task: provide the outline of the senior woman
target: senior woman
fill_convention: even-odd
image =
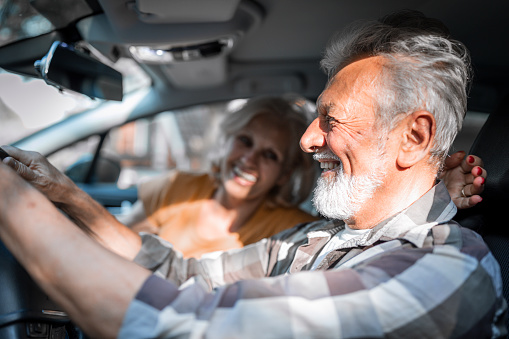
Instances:
[[[299,149],[299,140],[310,121],[310,112],[304,108],[302,100],[277,97],[259,97],[248,101],[240,110],[226,116],[220,125],[219,136],[212,160],[213,165],[210,173],[190,173],[174,171],[139,186],[139,199],[133,209],[133,214],[122,220],[135,230],[152,232],[169,241],[186,257],[199,257],[204,253],[241,247],[277,233],[300,223],[319,219],[298,207],[309,195],[316,179],[317,168],[310,156]]]

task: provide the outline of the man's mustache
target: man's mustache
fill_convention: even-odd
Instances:
[[[313,155],[313,159],[316,161],[322,160],[324,159],[333,160],[341,162],[341,161],[334,153],[329,150],[326,150],[326,151],[315,153]]]

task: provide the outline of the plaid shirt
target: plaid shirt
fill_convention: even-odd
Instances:
[[[148,278],[128,308],[119,336],[125,338],[147,338],[160,337],[183,338],[362,338],[370,337],[413,338],[453,338],[457,337],[480,338],[497,337],[506,333],[504,322],[506,304],[503,298],[499,266],[479,235],[450,220],[457,212],[444,185],[440,183],[407,209],[384,221],[362,236],[350,240],[328,254],[315,271],[310,270],[321,249],[336,233],[344,228],[344,222],[322,221],[300,225],[241,249],[224,252],[214,258],[184,259],[164,240],[152,235],[143,235],[143,247],[134,261],[156,273]]]

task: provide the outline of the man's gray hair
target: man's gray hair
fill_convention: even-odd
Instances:
[[[426,110],[434,115],[436,122],[436,134],[431,153],[431,160],[437,167],[441,164],[461,127],[467,107],[467,94],[471,79],[471,69],[469,52],[461,42],[451,39],[447,29],[440,21],[425,17],[421,12],[406,10],[385,17],[379,21],[359,23],[333,38],[326,49],[321,65],[330,79],[349,63],[364,57],[380,56],[385,59],[378,81],[378,90],[374,100],[377,107],[377,125],[387,134],[405,115],[420,110]]]

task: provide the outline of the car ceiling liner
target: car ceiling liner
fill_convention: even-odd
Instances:
[[[140,63],[159,64],[162,72],[176,87],[185,88],[206,87],[223,83],[227,77],[227,56],[243,38],[258,26],[263,18],[263,11],[256,3],[246,0],[189,0],[184,2],[175,0],[138,0],[134,1],[114,0],[98,0],[105,13],[84,18],[78,22],[77,26],[82,38],[102,52],[105,46],[112,44],[120,46]]]

